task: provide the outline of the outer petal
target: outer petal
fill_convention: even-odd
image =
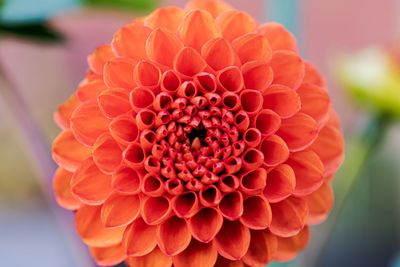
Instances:
[[[271,224],[272,214],[271,209],[269,204],[263,197],[259,196],[253,196],[246,199],[243,204],[244,206],[244,210],[243,214],[240,219],[243,225],[247,226],[248,228],[258,230],[267,228]]]
[[[189,219],[189,228],[194,238],[195,238],[201,242],[206,243],[212,241],[217,234],[221,228],[223,223],[223,218],[219,211],[212,208],[204,208],[195,215]]]
[[[264,93],[271,84],[273,80],[273,72],[271,67],[264,61],[252,61],[243,65],[242,68],[243,76],[246,88],[256,89]]]
[[[320,125],[324,123],[328,120],[330,109],[331,111],[331,105],[329,96],[326,90],[321,87],[309,83],[305,83],[300,86],[297,91],[301,99],[301,111],[304,113],[309,115],[315,119]]]
[[[203,243],[199,242],[194,239],[192,239],[191,243],[187,249],[181,253],[173,257],[173,263],[175,267],[213,267],[217,259],[218,254],[214,247],[213,247],[212,243]]]
[[[303,82],[306,83],[310,83],[321,87],[325,87],[325,82],[324,80],[316,68],[311,64],[307,62],[305,62],[305,76]]]
[[[136,61],[130,60],[127,58],[114,58],[109,60],[106,64],[104,68],[104,81],[108,88],[123,88],[128,90],[133,88],[135,85],[134,77],[133,76],[133,72]]]
[[[75,219],[77,230],[86,245],[94,247],[107,247],[116,245],[121,243],[122,237],[126,227],[110,228],[106,228],[102,225],[100,217],[101,210],[101,206],[86,206],[84,205],[77,211]]]
[[[205,44],[203,46],[201,52],[202,55],[210,67],[217,71],[233,65],[235,62],[236,56],[231,45],[228,41],[223,38],[217,38],[210,40]]]
[[[269,230],[274,234],[278,236],[284,237],[288,237],[293,236],[299,233],[303,228],[306,222],[307,217],[308,213],[308,208],[306,203],[303,199],[292,197],[290,197],[278,203],[272,204],[271,203],[272,215],[273,213],[272,220]]]
[[[143,209],[142,214],[143,219],[149,224],[154,225],[158,224],[167,219],[170,214],[171,210],[171,205],[169,199],[168,199],[164,197],[149,197],[144,201],[142,209]]]
[[[318,224],[325,220],[333,207],[334,198],[333,191],[329,183],[325,182],[319,189],[311,194],[306,196],[303,198],[306,202],[308,206],[309,210],[309,214],[308,221],[309,224]]]
[[[243,258],[243,260],[247,265],[257,267],[262,267],[267,265],[271,261],[277,250],[277,246],[278,244],[276,236],[272,234],[268,231],[264,230],[265,231],[251,231],[251,243],[248,251]]]
[[[100,75],[103,73],[103,69],[105,64],[110,58],[114,57],[113,50],[112,52],[111,46],[107,45],[103,45],[96,48],[96,49],[92,54],[88,56],[87,60],[90,68],[93,72]]]
[[[176,34],[163,29],[155,29],[150,35],[147,40],[146,45],[146,52],[149,58],[150,59],[156,62],[166,66],[171,67],[175,56],[183,46],[181,41]]]
[[[170,256],[174,256],[180,253],[188,247],[190,243],[191,239],[191,234],[187,225],[186,221],[177,217],[171,217],[163,223],[158,226],[157,233],[158,246],[166,255]]]
[[[172,264],[172,258],[165,255],[160,249],[156,247],[153,251],[146,255],[138,257],[132,257],[128,258],[127,262],[129,266],[134,267],[170,267]]]
[[[104,91],[99,95],[97,99],[99,107],[102,112],[105,116],[109,118],[113,118],[123,114],[131,110],[131,107],[129,101],[129,95],[126,89],[110,89]]]
[[[120,164],[122,160],[122,151],[117,143],[110,135],[106,134],[99,137],[94,146],[92,152],[93,156],[93,160],[99,168],[101,170],[106,173],[112,173]]]
[[[76,92],[76,96],[78,97],[80,101],[84,102],[95,98],[103,91],[108,88],[106,86],[102,80],[98,80],[88,81],[86,80],[80,84]]]
[[[219,256],[216,263],[214,267],[245,267],[245,266],[242,260],[236,261],[232,261],[220,256]]]
[[[250,232],[248,228],[244,226],[241,222],[237,221],[231,221],[225,220],[223,225],[220,231],[214,240],[214,245],[218,251],[220,255],[228,259],[233,260],[239,260],[246,254],[250,244]]]
[[[274,203],[279,202],[293,194],[296,186],[296,179],[295,174],[293,170],[289,165],[285,164],[281,164],[270,171],[267,178],[267,184],[264,190],[264,195],[270,203]]]
[[[310,231],[308,226],[307,226],[303,228],[303,229],[300,233],[294,236],[287,238],[278,237],[278,248],[276,253],[274,256],[274,260],[281,261],[289,261],[296,257],[300,251],[304,249],[308,243],[309,241]]]
[[[222,13],[217,17],[216,22],[224,38],[231,42],[238,37],[250,32],[254,32],[256,29],[256,23],[250,15],[246,13],[235,10],[229,10]]]
[[[137,171],[125,166],[121,166],[117,171],[113,173],[112,178],[112,186],[114,190],[122,194],[136,194],[140,191],[142,180],[141,174]]]
[[[190,47],[184,47],[176,56],[174,62],[174,69],[180,73],[186,76],[193,76],[201,72],[205,69],[207,65],[203,58],[201,56],[197,51]]]
[[[292,33],[286,30],[284,26],[278,23],[274,22],[270,22],[259,26],[259,32],[265,36],[268,40],[273,51],[280,50],[288,50],[297,51],[297,43],[295,38]]]
[[[190,0],[186,6],[186,9],[202,9],[206,10],[211,13],[214,17],[216,17],[221,13],[232,8],[232,7],[223,1],[219,0]]]
[[[273,84],[279,84],[287,86],[293,89],[296,89],[300,86],[305,74],[305,69],[304,64],[301,58],[294,52],[289,51],[285,50],[275,51],[272,56],[270,64],[274,72],[274,79]]]
[[[73,195],[71,190],[70,183],[73,174],[70,172],[62,168],[58,168],[54,176],[53,183],[53,187],[55,194],[57,203],[61,206],[66,209],[75,210],[79,208],[81,204]]]
[[[280,85],[274,85],[265,90],[264,94],[263,108],[272,110],[283,118],[289,118],[296,114],[301,108],[301,100],[299,96],[295,91],[290,88],[286,86]]]
[[[240,59],[242,64],[246,63],[250,61],[258,60],[266,62],[269,61],[272,55],[272,51],[269,44],[268,40],[263,36],[257,33],[249,33],[235,39],[232,43],[232,45],[238,55]]]
[[[101,266],[113,266],[118,264],[122,262],[126,259],[126,255],[121,245],[119,244],[114,246],[101,248],[97,247],[92,247],[90,248],[90,252],[94,258],[97,264]]]
[[[115,193],[109,197],[102,206],[101,217],[102,222],[105,227],[116,227],[120,226],[127,225],[137,218],[140,213],[140,200],[138,195],[121,195]]]
[[[90,149],[84,146],[77,141],[70,130],[67,130],[60,133],[54,141],[52,145],[52,155],[55,162],[60,166],[67,170],[72,172],[76,170],[82,163],[86,158],[90,157]]]
[[[103,203],[112,192],[111,181],[111,176],[102,173],[95,164],[91,158],[90,158],[85,161],[82,164],[75,172],[71,180],[71,189],[73,193],[80,201],[89,205],[98,205]]]
[[[155,249],[157,245],[156,235],[157,227],[155,226],[148,225],[143,219],[139,217],[132,224],[128,226],[124,234],[123,239],[123,245],[125,249],[128,256],[135,257],[142,256],[146,255]]]
[[[157,28],[165,28],[171,31],[176,31],[182,19],[185,14],[185,12],[181,9],[180,8],[171,6],[172,7],[162,7],[157,9],[145,18],[144,25],[154,29]]]
[[[70,120],[71,116],[74,111],[80,104],[81,103],[76,95],[72,95],[67,101],[59,106],[54,114],[54,119],[59,127],[63,129],[68,129],[70,126]]]

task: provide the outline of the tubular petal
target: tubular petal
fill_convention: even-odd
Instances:
[[[57,110],[54,114],[54,119],[59,127],[62,129],[66,129],[70,128],[70,119],[74,111],[81,103],[76,95],[75,94],[71,96],[70,96],[67,101],[62,104],[58,106]]]
[[[134,220],[135,220],[140,213],[140,200],[138,195],[122,195],[113,193],[105,202],[102,207],[101,214],[101,218],[102,222],[105,227],[115,227],[124,226],[130,224]]]
[[[180,97],[183,97],[187,99],[190,99],[197,95],[197,88],[195,83],[190,81],[186,81],[181,84],[177,91],[177,95]]]
[[[155,197],[162,196],[165,190],[164,187],[163,182],[160,177],[154,174],[146,174],[143,179],[142,189],[141,191],[146,195]]]
[[[56,200],[59,205],[66,209],[73,210],[75,210],[79,208],[81,204],[73,195],[71,190],[70,183],[72,177],[72,173],[60,167],[59,167],[55,173],[54,175],[53,182],[53,189],[55,193]]]
[[[124,58],[113,58],[108,61],[105,65],[104,70],[104,81],[108,88],[123,88],[128,90],[134,88],[135,84],[133,72],[135,66],[135,62],[131,60]]]
[[[155,112],[149,109],[142,109],[137,113],[136,118],[136,124],[139,130],[149,129],[153,127],[155,123],[156,116]]]
[[[188,11],[183,18],[178,30],[178,33],[185,46],[193,48],[200,52],[202,45],[211,39],[217,37],[218,33],[215,23],[214,19],[211,14],[206,11],[199,9]]]
[[[264,162],[264,155],[260,150],[253,148],[249,148],[244,152],[242,156],[243,168],[245,170],[249,170],[256,169],[261,166]]]
[[[283,237],[290,237],[295,235],[299,233],[303,228],[306,222],[308,214],[308,208],[306,202],[302,199],[294,197],[290,197],[278,203],[271,204],[272,214],[272,220],[269,229],[272,233],[278,236]]]
[[[281,261],[289,261],[296,257],[307,245],[309,241],[310,235],[310,231],[308,226],[305,226],[302,231],[296,235],[288,238],[278,237],[278,248],[273,258],[274,260]]]
[[[264,95],[263,108],[266,109],[271,109],[283,118],[287,118],[291,117],[297,113],[301,108],[301,100],[297,93],[293,90],[288,87],[281,85],[273,85],[265,91]]]
[[[306,223],[313,224],[318,224],[324,221],[333,207],[334,198],[333,191],[329,183],[325,181],[319,189],[309,195],[308,195],[303,198],[306,202],[309,210],[308,222]]]
[[[187,225],[186,221],[177,217],[173,216],[158,226],[157,231],[157,235],[158,245],[161,250],[168,256],[174,256],[180,253],[188,247],[190,243],[191,239],[191,234]]]
[[[258,194],[262,192],[266,184],[267,176],[267,172],[265,169],[261,168],[256,168],[258,169],[253,169],[243,174],[242,175],[240,179],[240,187],[241,191],[249,195],[254,195]]]
[[[128,167],[124,166],[123,166],[117,170],[112,176],[112,186],[115,191],[122,194],[129,194],[127,195],[135,194],[139,193],[141,186],[141,178],[138,172]]]
[[[129,95],[127,91],[123,89],[110,89],[104,91],[99,95],[97,99],[100,109],[105,116],[111,119],[127,112],[131,110],[129,99]]]
[[[152,131],[148,129],[146,129],[142,131],[140,137],[140,143],[144,151],[147,152],[151,151],[152,147],[155,145],[156,139],[156,134]],[[146,160],[144,163],[144,167],[147,168],[160,168],[157,165],[157,162],[148,158],[146,158]],[[150,161],[147,160],[149,159]]]
[[[127,147],[127,148],[123,153],[124,162],[130,167],[134,169],[138,169],[142,168],[144,163],[145,157],[145,153],[143,149],[139,144],[135,143],[134,143]]]
[[[142,215],[143,219],[147,224],[154,225],[158,224],[166,220],[170,214],[171,210],[171,206],[170,201],[166,198],[161,196],[159,197],[150,197],[145,200],[143,206]]]
[[[149,27],[153,29],[158,28],[165,28],[171,31],[176,31],[185,13],[181,8],[170,6],[172,7],[163,7],[159,8],[146,17],[144,22],[145,26]]]
[[[243,197],[241,193],[237,191],[234,191],[223,196],[223,197],[219,205],[219,209],[222,215],[229,220],[235,220],[242,216],[243,212]]]
[[[244,111],[248,113],[250,117],[251,117],[257,114],[263,107],[263,97],[260,91],[245,89],[247,90],[243,90],[240,94],[241,106]]]
[[[188,248],[181,253],[173,257],[173,265],[176,267],[213,267],[217,259],[218,253],[215,249],[211,243],[203,243],[199,242],[194,239],[193,238]]]
[[[211,12],[212,16],[216,17],[221,13],[232,8],[232,7],[223,1],[217,0],[192,0],[187,3],[186,8],[187,9],[202,9],[207,10],[210,14]]]
[[[241,223],[251,229],[258,230],[265,229],[269,226],[271,222],[272,216],[271,208],[269,204],[263,197],[259,196],[253,196],[244,200],[243,207],[244,205],[244,210],[243,214],[240,219]]]
[[[189,218],[193,216],[198,211],[199,207],[199,203],[198,198],[196,193],[190,191],[178,196],[177,196],[172,199],[172,207],[175,213],[178,217]]]
[[[221,256],[222,256],[230,260],[240,260],[246,254],[250,244],[250,232],[248,228],[244,226],[241,222],[237,221],[231,221],[225,220],[221,229],[214,240],[214,245]]]
[[[243,138],[244,141],[248,147],[255,147],[259,145],[261,141],[261,132],[256,128],[248,128],[246,132],[244,133]]]
[[[157,247],[151,252],[143,256],[138,257],[134,257],[128,258],[127,263],[132,267],[171,267],[172,263],[172,258],[167,256]]]
[[[267,167],[273,167],[278,165],[282,163],[288,159],[289,155],[289,150],[285,142],[279,136],[275,135],[271,135],[263,140],[261,144],[260,151],[263,153],[264,157],[264,162]]]
[[[238,37],[250,32],[254,32],[256,29],[256,23],[251,16],[246,13],[235,10],[227,10],[219,15],[216,19],[216,23],[225,39],[226,39],[230,42]]]
[[[254,126],[260,131],[263,136],[267,137],[275,133],[280,127],[281,123],[281,119],[279,115],[273,111],[268,109],[264,109],[256,115],[254,121]]]
[[[301,58],[294,52],[285,50],[275,51],[272,56],[272,58],[269,63],[273,70],[274,74],[274,79],[273,84],[279,84],[284,85],[296,90],[300,85],[304,77],[305,73],[305,69],[304,64]]]
[[[112,137],[119,143],[124,145],[128,145],[133,142],[137,140],[139,132],[139,130],[133,118],[123,115],[113,119],[109,125],[109,131]]]
[[[274,22],[270,22],[259,26],[259,27],[258,31],[262,34],[268,39],[270,46],[271,47],[273,51],[280,50],[291,50],[296,52],[297,50],[297,43],[295,38],[292,33],[291,33],[287,30],[286,30],[284,26],[278,23]]]
[[[165,29],[158,29],[153,30],[153,31],[148,38],[146,44],[146,52],[150,60],[152,60],[166,66],[171,67],[176,54],[182,49],[183,45],[181,41],[176,34],[169,31]]]
[[[138,23],[132,23],[120,29],[114,36],[112,42],[112,46],[113,50],[117,56],[130,58],[138,60],[142,59],[146,57],[146,51],[145,49],[146,41],[151,32],[151,29],[142,25]]]
[[[303,196],[307,195],[311,193],[320,187],[323,182],[323,177],[324,167],[320,159],[316,153],[310,150],[306,150],[301,152],[293,153],[291,155],[287,162],[293,169],[296,177],[296,186],[294,194],[298,196]]]
[[[235,114],[234,120],[234,124],[240,133],[244,133],[248,128],[250,124],[250,120],[249,115],[248,113],[242,110],[241,110]]]
[[[327,121],[331,107],[329,95],[328,95],[326,90],[318,86],[311,84],[302,84],[297,91],[301,99],[301,111],[306,114],[309,115],[317,121],[321,125]]]
[[[92,150],[93,161],[95,162],[99,169],[105,173],[110,174],[119,166],[122,160],[122,152],[117,142],[110,136],[110,135],[106,134],[99,137],[93,147]]]
[[[161,72],[159,68],[153,63],[149,61],[142,60],[137,63],[134,70],[134,78],[137,84],[141,86],[146,87],[154,88],[159,85],[161,78]]]
[[[244,261],[238,260],[240,261],[232,261],[220,256],[219,256],[215,265],[213,266],[216,267],[246,267],[243,262]]]
[[[210,67],[217,71],[232,66],[235,62],[236,56],[230,43],[223,38],[216,38],[209,41],[203,45],[201,52],[202,55]]]
[[[265,266],[270,263],[274,256],[277,251],[278,244],[277,237],[268,231],[251,231],[251,243],[248,251],[244,257],[243,256],[243,260],[247,265],[257,267],[261,267]]]
[[[215,237],[221,228],[223,223],[223,218],[221,214],[216,210],[212,208],[203,208],[195,215],[190,218],[188,226],[194,238],[195,238],[201,242],[206,243],[211,242]]]
[[[310,83],[324,88],[326,84],[325,83],[324,79],[321,76],[317,69],[311,63],[305,62],[305,76],[303,82],[304,83]]]
[[[79,142],[88,146],[92,146],[100,135],[107,131],[109,120],[103,116],[96,101],[90,101],[82,104],[77,108],[76,108],[71,117],[71,129],[75,137]]]
[[[216,79],[214,75],[206,72],[202,73],[199,73],[199,74],[195,76],[194,80],[197,86],[201,92],[206,94],[209,93],[214,93],[217,88],[217,84]],[[219,95],[218,94],[214,94],[214,96],[219,97]],[[207,95],[210,96],[211,94]]]
[[[210,207],[218,205],[222,198],[220,190],[215,186],[213,185],[209,185],[211,186],[203,187],[200,191],[199,196],[200,202],[203,206],[208,207]]]
[[[225,91],[228,91],[236,93],[242,90],[244,86],[244,83],[242,74],[240,69],[236,66],[230,66],[218,72],[217,77],[217,81],[220,88]]]
[[[154,101],[153,102],[153,107],[155,111],[167,110],[168,109],[171,107],[173,100],[172,96],[170,94],[162,92],[162,93],[157,94]],[[174,91],[177,89],[180,84],[180,82],[178,83],[172,87]],[[167,72],[165,72],[163,77],[164,77]],[[162,83],[166,82],[165,81],[164,79]]]
[[[293,152],[303,150],[312,144],[318,136],[318,125],[316,121],[311,117],[303,113],[299,113],[290,118],[282,120],[281,127],[277,133],[286,143],[290,151]]]
[[[122,237],[126,227],[110,228],[105,228],[101,222],[100,216],[101,212],[101,206],[90,206],[82,205],[76,213],[75,218],[75,222],[77,231],[86,245],[94,247],[107,247],[116,245],[121,243]]]
[[[103,71],[104,66],[108,60],[114,56],[111,46],[107,45],[103,45],[96,48],[94,52],[88,56],[87,61],[90,68],[94,73],[101,75]]]
[[[273,72],[271,67],[264,61],[252,61],[246,63],[242,66],[242,70],[245,86],[246,88],[259,90],[263,94],[271,84],[273,80]]]
[[[81,165],[82,161],[89,157],[91,153],[90,149],[78,142],[75,138],[73,134],[69,129],[60,133],[53,142],[52,147],[52,155],[55,162],[62,167],[67,170],[73,172]]]
[[[128,257],[137,257],[146,255],[152,251],[157,245],[156,234],[157,230],[156,226],[149,225],[140,217],[135,220],[127,227],[123,237],[122,244],[125,249],[126,253]]]
[[[293,170],[289,165],[285,164],[281,164],[273,169],[268,173],[267,183],[264,191],[264,195],[270,203],[274,203],[279,202],[292,195],[295,189],[296,185],[296,179],[295,174]]]
[[[138,111],[142,109],[150,107],[154,102],[155,98],[153,91],[146,87],[137,87],[131,91],[130,96],[130,103],[134,111]]]
[[[189,76],[190,77],[195,75],[201,72],[205,69],[207,65],[206,63],[199,53],[194,49],[190,47],[185,47],[180,51],[178,52],[174,60],[174,69],[185,76]]]
[[[272,55],[272,51],[269,44],[268,40],[263,36],[257,33],[249,33],[235,39],[232,43],[232,45],[240,59],[242,64],[244,64],[250,61],[258,60],[266,62],[269,61]]]
[[[79,85],[79,86],[76,92],[76,95],[82,103],[83,102],[96,98],[102,91],[108,89],[102,80],[94,80],[92,81],[85,81]]]
[[[121,245],[117,244],[118,245],[107,247],[102,248],[96,247],[90,247],[90,252],[91,254],[94,258],[97,264],[101,266],[113,266],[118,264],[122,262],[126,259],[126,255]]]
[[[111,181],[111,176],[102,173],[98,168],[91,158],[90,158],[85,161],[82,164],[75,172],[71,180],[71,189],[74,195],[82,202],[89,205],[98,205],[103,203],[112,192]]]
[[[226,174],[222,176],[221,177],[218,188],[219,187],[221,191],[227,193],[235,191],[240,185],[239,179],[237,176],[230,174]]]
[[[317,153],[319,157],[324,165],[324,177],[329,176],[335,173],[344,160],[344,142],[343,137],[339,130],[333,126],[328,125],[321,129],[320,133],[315,141],[310,147],[310,149]]]

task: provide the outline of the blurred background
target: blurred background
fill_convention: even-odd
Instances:
[[[86,57],[98,45],[110,42],[113,34],[120,26],[158,6],[165,5],[176,5],[184,7],[185,0],[0,0],[0,262],[0,266],[39,266],[43,267],[94,266],[85,249],[76,236],[73,225],[72,214],[57,207],[51,191],[51,179],[55,166],[51,159],[50,149],[51,141],[59,131],[53,121],[52,115],[58,104],[64,101],[74,90],[86,71]],[[339,204],[325,224],[313,228],[311,243],[305,252],[294,262],[287,264],[273,264],[273,266],[308,267],[370,267],[400,267],[400,138],[400,123],[385,113],[385,124],[374,124],[379,141],[367,150],[363,137],[379,114],[379,110],[367,109],[363,101],[356,103],[348,92],[352,88],[351,81],[342,78],[337,69],[345,69],[338,60],[347,57],[352,62],[352,55],[367,47],[383,47],[400,39],[400,0],[341,0],[331,1],[309,0],[226,0],[235,7],[248,12],[260,22],[273,21],[281,22],[297,36],[302,56],[316,65],[325,75],[334,104],[342,120],[348,148],[347,163],[335,183],[335,191]],[[366,65],[374,67],[377,63],[373,57]],[[354,77],[351,66],[346,76]],[[400,82],[396,88],[400,96]],[[356,169],[357,161],[361,170]]]

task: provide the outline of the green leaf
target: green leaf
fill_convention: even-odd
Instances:
[[[141,12],[148,11],[154,9],[157,5],[157,0],[82,0],[84,4],[94,6],[112,7],[120,9],[137,11]]]
[[[34,39],[39,41],[54,42],[58,42],[63,40],[62,35],[50,27],[44,22],[32,22],[34,23],[20,24],[8,24],[0,23],[0,37],[6,35],[11,35],[16,36],[21,38]]]

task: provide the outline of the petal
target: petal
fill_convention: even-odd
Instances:
[[[301,58],[294,52],[289,51],[285,50],[275,51],[272,56],[272,58],[269,63],[273,70],[274,74],[274,79],[273,84],[279,84],[287,86],[293,89],[297,89],[300,86],[305,74],[305,69],[304,64]]]
[[[236,191],[229,193],[224,196],[219,205],[219,210],[224,217],[230,220],[235,220],[239,218],[243,213],[243,197],[241,193],[237,191]]]
[[[109,118],[113,118],[123,114],[131,110],[131,107],[129,101],[129,95],[127,91],[123,89],[110,89],[104,91],[99,95],[97,99],[99,107],[102,112],[105,116]]]
[[[231,45],[228,41],[223,38],[216,38],[210,40],[203,45],[201,52],[202,56],[211,68],[217,71],[233,65],[235,61],[236,56]]]
[[[296,235],[288,238],[278,237],[278,248],[276,253],[274,256],[274,260],[281,261],[289,261],[295,258],[299,253],[301,251],[306,247],[309,241],[310,235],[310,231],[308,226],[305,226],[302,231]]]
[[[223,223],[223,218],[219,211],[212,208],[203,208],[195,215],[189,219],[189,228],[194,238],[195,238],[201,242],[207,243],[213,240],[221,228]]]
[[[262,135],[260,131],[256,128],[248,128],[244,134],[243,135],[243,139],[245,143],[248,147],[255,147],[259,145],[261,141]]]
[[[163,29],[155,29],[150,35],[147,40],[146,47],[146,52],[150,60],[157,62],[163,65],[171,67],[173,65],[173,61],[176,54],[182,49],[183,45],[181,41],[176,34]]]
[[[230,66],[218,72],[217,77],[218,86],[224,91],[237,92],[241,91],[243,89],[244,85],[243,77],[241,71],[238,67],[234,66]]]
[[[240,59],[242,64],[252,61],[257,60],[266,62],[270,60],[272,56],[272,51],[269,45],[267,38],[257,33],[249,33],[235,39],[232,43],[232,45]]]
[[[254,32],[256,29],[256,23],[250,15],[246,13],[235,10],[227,10],[219,15],[216,19],[217,26],[218,26],[224,38],[231,42],[238,37],[250,32]]]
[[[153,29],[158,28],[165,28],[173,32],[176,31],[185,13],[181,8],[170,6],[172,7],[162,7],[157,9],[145,18],[144,25]]]
[[[101,211],[101,206],[88,206],[84,205],[76,212],[75,220],[77,231],[86,245],[94,247],[107,247],[116,245],[121,243],[122,237],[126,227],[110,228],[106,228],[102,225],[100,217]]]
[[[167,219],[171,211],[171,206],[170,202],[167,198],[163,197],[150,197],[144,201],[143,205],[142,216],[145,222],[151,225],[154,225],[158,224]]]
[[[126,259],[126,255],[121,245],[119,243],[118,245],[107,247],[102,248],[96,247],[90,247],[90,252],[92,256],[93,256],[97,264],[101,266],[113,266],[118,264],[122,262]]]
[[[79,208],[81,204],[73,195],[71,190],[70,183],[72,177],[72,173],[62,168],[58,168],[54,175],[53,182],[53,187],[55,194],[56,200],[59,205],[66,209],[73,210],[75,210]]]
[[[267,167],[273,167],[278,165],[282,163],[288,159],[289,155],[289,150],[284,140],[277,135],[271,135],[263,140],[261,144],[260,151],[263,153],[264,157],[264,162]]]
[[[306,222],[308,213],[308,208],[306,202],[302,199],[294,197],[290,197],[278,203],[271,204],[272,214],[272,219],[271,224],[269,228],[272,233],[278,236],[284,237],[288,237],[293,236],[299,233],[303,228]]]
[[[191,217],[198,211],[199,207],[199,203],[198,198],[196,193],[190,191],[178,196],[177,196],[172,199],[172,207],[175,213],[178,217],[190,218]]]
[[[125,164],[132,168],[136,170],[144,168],[145,152],[139,143],[132,143],[131,145],[127,147],[125,151],[123,152],[123,156]]]
[[[74,111],[81,103],[76,95],[72,95],[69,99],[58,107],[57,110],[54,114],[54,119],[59,127],[63,129],[67,129],[70,128],[70,119]]]
[[[117,88],[132,89],[135,85],[133,73],[135,65],[135,61],[129,60],[126,58],[113,58],[108,61],[105,65],[104,70],[104,81],[108,88]]]
[[[117,56],[122,57],[129,58],[137,60],[146,59],[146,41],[151,32],[151,29],[138,23],[132,23],[125,26],[118,30],[114,37],[112,41],[112,47],[114,51]]]
[[[301,100],[298,94],[293,90],[288,87],[281,85],[273,85],[266,90],[263,95],[264,95],[263,108],[266,109],[271,109],[283,118],[287,118],[291,117],[297,113],[301,108]]]
[[[137,257],[132,257],[128,258],[127,263],[132,267],[170,267],[172,264],[172,258],[167,256],[157,247],[151,252],[143,256]]]
[[[122,151],[117,143],[110,135],[106,134],[99,137],[94,145],[92,150],[93,160],[101,171],[111,174],[120,164],[122,160]]]
[[[139,130],[134,119],[131,117],[126,115],[122,115],[115,118],[110,122],[109,127],[109,131],[112,137],[119,143],[124,145],[128,145],[134,142],[138,139],[139,134]]]
[[[174,62],[174,69],[183,75],[191,77],[201,72],[205,69],[207,65],[203,58],[201,56],[197,51],[190,47],[184,47],[176,56]]]
[[[338,169],[342,163],[344,159],[344,141],[342,133],[338,129],[333,126],[325,126],[320,132],[317,139],[315,141],[310,147],[310,149],[317,153],[319,157],[324,165],[324,177],[329,176],[335,173]]]
[[[243,170],[252,170],[257,169],[257,168],[262,166],[264,162],[264,155],[260,150],[253,148],[249,148],[251,149],[247,149],[242,155],[243,166]]]
[[[206,207],[210,207],[218,205],[221,200],[222,196],[220,191],[216,186],[212,185],[208,186],[204,186],[200,191],[199,194],[199,199],[201,204]]]
[[[123,245],[125,249],[128,256],[133,257],[143,256],[151,252],[157,246],[157,242],[156,237],[157,227],[155,226],[148,225],[143,219],[139,217],[134,221],[127,227],[123,237]]]
[[[301,99],[301,111],[306,114],[309,115],[317,121],[321,125],[327,121],[329,116],[329,113],[331,109],[331,103],[330,98],[326,90],[321,87],[312,84],[304,83],[299,88],[297,91]]]
[[[253,169],[241,175],[240,182],[240,187],[241,191],[249,195],[254,195],[258,194],[262,192],[266,184],[267,175],[267,171],[263,168],[256,168],[258,169]]]
[[[259,196],[254,196],[246,198],[243,203],[244,209],[243,214],[240,219],[241,223],[251,229],[259,230],[261,229],[265,229],[271,224],[272,214],[271,209],[269,204],[263,197]]]
[[[307,62],[305,62],[305,76],[303,82],[304,83],[310,83],[321,87],[325,87],[325,82],[324,80],[318,71],[315,67],[315,66]]]
[[[239,260],[246,254],[250,244],[250,232],[248,228],[244,226],[241,222],[237,221],[231,221],[225,220],[223,225],[221,229],[214,240],[214,245],[221,256],[231,260]]]
[[[310,150],[306,150],[301,152],[293,153],[291,155],[287,162],[293,169],[296,177],[296,186],[294,194],[300,196],[308,195],[320,187],[323,182],[323,177],[324,167],[320,159],[316,153]]]
[[[280,127],[281,123],[281,119],[279,115],[273,111],[268,109],[263,109],[258,113],[254,119],[254,126],[258,129],[259,129],[262,135],[266,137],[267,137],[275,133]]]
[[[83,160],[87,159],[91,155],[90,148],[87,147],[78,142],[70,130],[67,130],[60,133],[53,142],[52,147],[52,155],[55,162],[60,166],[67,170],[72,172],[76,170],[81,164]]]
[[[91,101],[81,104],[73,113],[71,119],[71,129],[76,139],[81,143],[90,146],[94,144],[99,136],[106,132],[109,124],[109,119],[105,118],[100,110],[98,105],[96,101]]]
[[[268,231],[256,231],[252,230],[251,233],[251,241],[249,249],[245,256],[244,255],[243,260],[248,266],[261,267],[266,266],[273,258],[277,250],[278,243],[276,236],[272,234]]]
[[[268,39],[270,46],[271,47],[273,51],[280,50],[288,50],[297,51],[297,43],[295,38],[292,33],[291,33],[282,25],[278,23],[274,22],[271,22],[260,25],[258,30],[262,34]]]
[[[220,256],[219,256],[216,263],[214,267],[245,267],[245,266],[242,260],[236,261],[232,261]]]
[[[245,89],[240,93],[241,107],[244,111],[248,113],[249,117],[251,117],[257,114],[263,107],[263,97],[260,91],[256,90]]]
[[[142,60],[136,64],[134,71],[134,78],[137,84],[141,86],[153,88],[159,85],[159,84],[161,80],[161,72],[159,68],[153,63],[149,61],[146,61]]]
[[[325,182],[318,190],[308,195],[303,198],[306,202],[309,209],[309,213],[308,222],[310,224],[318,224],[324,221],[333,207],[334,198],[333,191],[329,183]]]
[[[112,52],[111,46],[107,45],[103,45],[98,47],[97,47],[94,52],[90,55],[89,55],[87,59],[90,70],[97,74],[101,75],[103,72],[104,65],[105,65],[107,61],[113,57],[114,57],[113,50]]]
[[[281,164],[273,169],[268,173],[267,182],[266,186],[264,190],[264,195],[270,203],[274,203],[279,202],[292,195],[295,189],[296,185],[296,179],[295,174],[293,170],[289,165],[285,164]]]
[[[246,63],[242,67],[242,71],[246,88],[260,90],[263,94],[271,84],[273,80],[273,73],[272,69],[268,64],[263,61],[254,61]]]
[[[160,224],[157,230],[157,238],[159,247],[166,255],[170,256],[174,256],[180,253],[188,247],[190,243],[191,239],[191,234],[187,225],[186,221],[177,217],[173,216],[168,219],[164,223]]]
[[[188,12],[184,17],[178,29],[178,33],[185,46],[194,48],[198,51],[200,51],[203,45],[209,40],[218,36],[218,32],[215,23],[214,19],[210,13],[204,10],[199,9],[195,9]]]
[[[213,267],[216,261],[218,254],[214,247],[213,247],[212,243],[203,243],[199,242],[194,239],[192,239],[191,243],[187,249],[181,253],[173,257],[173,263],[175,267],[188,267],[186,266],[195,267]]]
[[[105,227],[117,227],[127,225],[137,218],[140,213],[140,200],[138,195],[122,195],[114,193],[105,202],[102,207],[101,214],[101,218],[102,222]]]
[[[114,190],[122,194],[136,194],[140,191],[141,185],[141,178],[139,172],[125,166],[123,166],[117,170],[112,176],[112,186]]]
[[[76,96],[78,97],[80,101],[84,102],[95,98],[103,91],[107,89],[107,88],[103,81],[101,80],[94,80],[92,81],[85,81],[79,85],[79,86],[76,92]]]
[[[75,172],[71,180],[71,189],[74,195],[82,202],[89,205],[98,205],[103,203],[112,192],[111,181],[111,176],[105,174],[101,172],[91,158],[90,158],[85,161],[82,164]]]
[[[202,9],[206,10],[210,13],[215,17],[216,17],[221,13],[227,10],[231,9],[231,6],[223,1],[217,0],[192,0],[187,3],[186,8],[187,9]]]
[[[316,121],[311,117],[303,113],[299,113],[290,118],[282,120],[281,127],[277,133],[286,143],[290,151],[293,152],[303,150],[309,146],[315,141],[318,136],[318,125]]]

